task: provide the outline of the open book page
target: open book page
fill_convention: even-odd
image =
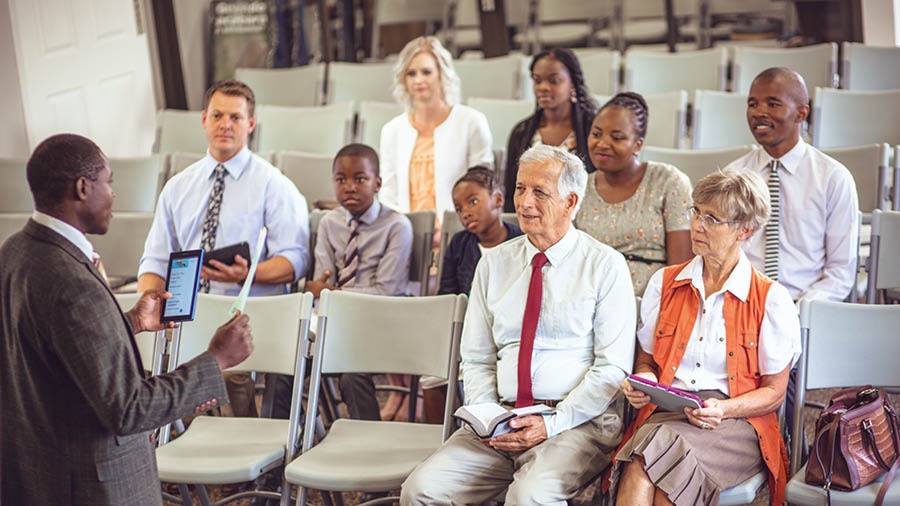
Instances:
[[[490,437],[512,431],[508,424],[509,420],[518,416],[546,412],[552,412],[550,408],[542,404],[509,410],[496,403],[480,403],[460,407],[453,415],[470,425],[479,437]]]

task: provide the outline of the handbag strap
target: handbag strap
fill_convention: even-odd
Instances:
[[[882,506],[887,492],[898,468],[898,464],[900,464],[900,458],[896,458],[894,462],[887,473],[883,482],[876,497],[875,506]]]

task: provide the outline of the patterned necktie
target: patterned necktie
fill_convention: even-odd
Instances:
[[[108,286],[109,284],[109,280],[99,254],[94,250],[92,257],[92,263],[97,269],[100,274]]]
[[[343,260],[343,266],[340,271],[338,277],[338,287],[343,287],[351,284],[355,281],[359,265],[358,241],[360,220],[355,216],[350,219],[350,233],[347,245],[345,249]]]
[[[518,358],[518,378],[516,407],[526,407],[534,404],[531,376],[531,367],[535,336],[542,302],[542,267],[549,261],[543,252],[539,252],[532,258],[532,273],[524,313]]]
[[[773,160],[770,166],[770,170],[768,180],[768,187],[770,195],[770,199],[771,211],[769,220],[765,227],[765,255],[764,272],[769,278],[778,281],[779,261],[778,257],[779,251],[779,233],[780,211],[780,182],[778,169],[781,165],[778,160]]]
[[[216,238],[216,234],[219,223],[219,217],[224,189],[225,176],[228,172],[222,164],[218,164],[215,169],[215,178],[211,192],[205,218],[203,225],[200,245],[204,252],[208,252],[215,249]],[[200,282],[200,290],[205,293],[208,293],[210,289],[210,281],[205,279]]]

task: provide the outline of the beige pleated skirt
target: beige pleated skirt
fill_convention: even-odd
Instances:
[[[715,430],[704,430],[689,423],[684,413],[658,412],[651,415],[616,456],[611,477],[612,490],[616,490],[619,474],[623,468],[623,462],[630,462],[635,455],[641,456],[645,463],[645,470],[656,487],[665,492],[667,496],[676,506],[699,505],[718,506],[720,491],[741,483],[765,468],[759,448],[758,437],[752,425],[744,419],[725,419]],[[721,392],[705,391],[699,393],[701,398],[726,398]]]

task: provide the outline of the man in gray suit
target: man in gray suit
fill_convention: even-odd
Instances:
[[[242,361],[252,352],[252,338],[247,315],[236,316],[215,331],[206,352],[170,373],[145,379],[133,333],[164,329],[159,319],[162,302],[171,295],[159,290],[147,290],[132,310],[123,314],[93,261],[93,249],[84,234],[104,234],[109,227],[113,198],[111,170],[101,150],[90,140],[73,134],[51,136],[37,147],[27,163],[27,177],[35,202],[35,212],[24,228],[0,247],[0,407],[0,467],[0,503],[19,506],[70,505],[162,505],[151,430],[186,414],[203,411],[227,399],[221,371]]]

